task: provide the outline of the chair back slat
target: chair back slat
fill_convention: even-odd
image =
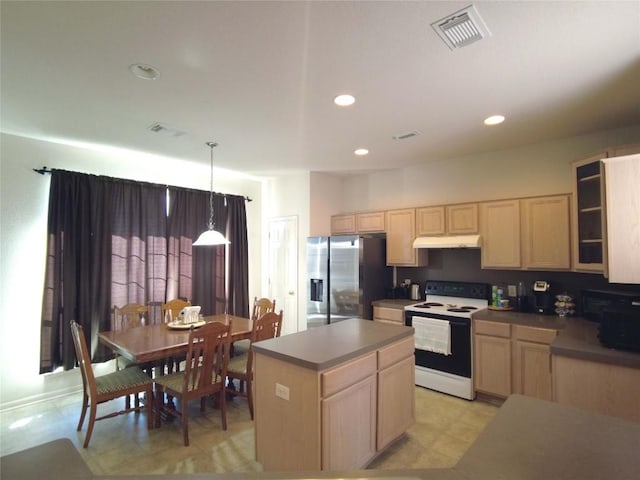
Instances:
[[[283,311],[282,310],[277,314],[274,312],[269,312],[254,321],[251,336],[251,346],[247,362],[247,374],[251,375],[254,357],[253,344],[259,341],[279,337],[281,333],[283,316]]]
[[[251,319],[255,320],[261,317],[265,314],[271,312],[275,312],[276,299],[272,300],[265,298],[260,298],[254,297],[254,301]]]
[[[168,313],[172,320],[173,319],[177,319],[178,315],[183,308],[188,306],[192,306],[191,301],[178,298],[168,301],[161,305],[161,318],[163,323],[167,321]]]
[[[189,338],[189,344],[184,373],[184,391],[189,392],[190,396],[199,392],[205,393],[210,390],[226,376],[226,370],[229,359],[231,325],[218,322],[211,322],[197,329],[191,328]]]
[[[130,303],[121,307],[113,306],[114,318],[113,330],[126,330],[129,328],[139,327],[150,323],[150,306],[137,303]]]
[[[90,357],[84,333],[83,327],[76,322],[72,320],[71,325],[72,336],[77,359],[80,368],[85,390],[90,396],[90,398],[95,398],[97,394],[95,378],[91,364]]]

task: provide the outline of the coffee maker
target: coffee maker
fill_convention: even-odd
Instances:
[[[554,304],[553,297],[550,292],[550,285],[547,281],[535,281],[532,288],[534,297],[534,311],[541,314],[549,315],[554,313]]]

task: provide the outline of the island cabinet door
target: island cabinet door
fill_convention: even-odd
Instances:
[[[376,375],[371,375],[357,383],[333,395],[322,400],[322,470],[349,470],[363,468],[374,456],[376,452]]]
[[[404,433],[409,427],[415,423],[415,365],[412,345],[411,355],[387,368],[379,371],[378,378],[378,418],[377,447],[378,451],[382,450],[390,443]],[[411,340],[413,344],[413,336]]]

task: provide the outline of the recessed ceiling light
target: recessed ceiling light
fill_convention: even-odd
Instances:
[[[363,148],[359,148],[354,151],[354,154],[358,156],[364,156],[368,154],[369,153],[368,149]]]
[[[132,74],[139,78],[147,80],[155,80],[160,76],[160,72],[154,67],[150,65],[143,64],[137,63],[139,64],[133,64],[129,66],[129,69]]]
[[[505,117],[501,115],[494,115],[485,119],[484,122],[485,125],[497,125],[505,121]]]
[[[334,99],[334,103],[339,106],[349,106],[355,103],[355,99],[352,95],[346,94],[342,94],[337,96]]]

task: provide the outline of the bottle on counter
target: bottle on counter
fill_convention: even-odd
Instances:
[[[528,311],[528,301],[526,289],[524,282],[520,281],[517,286],[516,309],[520,312],[524,312]]]

